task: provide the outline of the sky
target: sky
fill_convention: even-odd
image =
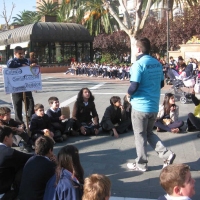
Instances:
[[[10,21],[9,24],[13,22],[12,17],[15,17],[18,13],[19,15],[21,11],[25,10],[34,11],[36,10],[35,5],[36,7],[36,0],[4,0],[0,0],[0,15],[2,15],[3,9],[3,2],[5,1],[7,15],[8,18],[10,16],[12,5],[12,1],[15,5],[15,8],[14,8],[12,16]],[[5,24],[5,20],[4,19],[0,17],[0,24]]]

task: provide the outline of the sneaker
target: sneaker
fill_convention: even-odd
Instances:
[[[188,132],[193,132],[197,131],[196,127],[190,126],[192,127],[187,127],[186,130]]]
[[[63,138],[62,137],[54,139],[55,141],[59,143],[63,142]]]
[[[67,138],[68,138],[66,134],[64,134],[62,135],[63,141],[67,140]]]
[[[170,155],[167,160],[164,161],[163,168],[164,168],[169,165],[173,163],[174,159],[176,158],[176,154],[174,153],[170,154]]]
[[[79,136],[81,134],[77,131],[72,130],[70,133],[70,136]]]
[[[31,146],[26,144],[24,144],[24,150],[23,151],[27,153],[29,153],[33,151]]]
[[[114,136],[114,134],[113,130],[110,130],[109,133],[110,136]]]
[[[140,168],[136,166],[136,163],[127,163],[128,170],[129,169],[137,171],[141,171],[143,172],[147,171],[147,168]]]

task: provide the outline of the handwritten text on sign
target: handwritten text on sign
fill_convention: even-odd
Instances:
[[[4,86],[6,94],[13,93],[25,92],[29,91],[42,90],[41,77],[40,68],[37,66],[33,67],[25,66],[26,67],[12,68],[3,68],[4,84]]]

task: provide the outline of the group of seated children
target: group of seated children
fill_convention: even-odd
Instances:
[[[15,132],[15,137],[17,141],[15,143],[17,147],[21,139],[23,139],[25,144],[24,149],[30,152],[32,147],[34,149],[34,144],[37,138],[43,135],[52,137],[55,142],[61,142],[66,140],[69,135],[93,135],[98,134],[100,126],[102,126],[102,130],[116,137],[125,132],[131,127],[131,107],[127,100],[124,100],[124,106],[121,105],[121,101],[120,97],[116,96],[111,97],[110,102],[110,106],[106,108],[104,115],[102,119],[101,123],[99,123],[99,118],[96,109],[94,101],[94,97],[91,92],[88,88],[82,88],[77,95],[77,99],[74,104],[72,114],[72,118],[67,119],[67,117],[61,113],[61,109],[59,106],[59,101],[57,97],[50,97],[48,100],[50,107],[45,114],[44,110],[44,106],[41,104],[36,104],[34,107],[35,114],[33,114],[30,123],[30,128],[31,136],[30,139],[25,129],[25,125],[17,122],[13,119],[12,120],[10,114],[10,109],[6,107],[0,107],[0,125],[5,125],[11,127]]]
[[[0,196],[1,200],[13,200],[17,199],[24,200],[44,200],[54,200],[70,200],[74,199],[78,200],[85,199],[90,200],[95,199],[108,200],[110,196],[111,186],[111,182],[106,176],[98,174],[93,174],[84,180],[84,171],[80,162],[78,149],[74,146],[70,145],[62,147],[58,153],[57,158],[53,153],[54,140],[48,136],[40,136],[35,143],[35,154],[28,154],[12,149],[13,137],[13,130],[6,126],[0,126],[0,148],[1,152],[0,157]],[[94,186],[98,184],[98,187]]]
[[[30,200],[70,200],[74,199],[79,200],[109,200],[111,193],[111,182],[105,175],[93,174],[84,180],[84,171],[80,162],[78,149],[72,145],[63,146],[58,153],[57,158],[53,153],[53,149],[54,143],[51,137],[47,136],[40,136],[35,143],[35,155],[20,152],[11,148],[13,140],[12,136],[13,130],[5,125],[0,128],[0,148],[1,152],[0,159],[0,182],[2,187],[0,189],[0,195],[3,194],[2,200],[12,200],[16,199],[25,200],[29,199]],[[162,169],[160,176],[160,184],[167,193],[167,194],[158,198],[160,200],[190,200],[195,193],[195,181],[191,176],[189,165],[183,164],[172,164],[174,165],[169,165]]]

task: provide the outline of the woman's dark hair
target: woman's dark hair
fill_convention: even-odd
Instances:
[[[170,98],[175,95],[171,93],[166,93],[165,95],[163,104],[164,108],[164,113],[166,114],[170,114],[170,110],[171,106],[169,103]]]
[[[121,100],[122,99],[118,96],[112,96],[110,99],[110,104],[113,105],[117,102]]]
[[[71,145],[67,145],[60,149],[60,150],[57,157],[58,163],[56,170],[56,185],[58,184],[60,177],[60,176],[62,169],[63,168],[69,171],[73,174],[73,177],[76,177],[81,184],[85,183],[84,182],[84,177],[83,179],[84,173],[83,169],[80,163],[79,154],[78,150],[75,146]]]
[[[83,101],[84,101],[83,96],[83,92],[84,90],[88,90],[88,91],[90,94],[90,96],[88,100],[89,102],[93,102],[94,101],[94,97],[91,92],[88,88],[82,88],[79,92],[77,96],[77,100],[76,100],[78,105],[82,105]]]
[[[123,99],[123,106],[125,110],[126,110],[126,109],[130,104],[127,98],[127,95],[125,95]]]

